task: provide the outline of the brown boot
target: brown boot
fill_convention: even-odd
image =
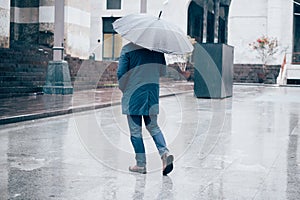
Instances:
[[[162,157],[161,157],[163,165],[163,174],[164,176],[170,173],[173,169],[173,165],[174,157],[173,155],[169,155],[169,153],[165,153],[165,155],[164,153]]]
[[[146,167],[142,167],[135,165],[136,166],[131,166],[129,167],[129,171],[139,173],[144,174],[148,173],[146,171]]]

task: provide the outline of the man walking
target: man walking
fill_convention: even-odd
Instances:
[[[162,166],[163,175],[166,175],[173,170],[173,164],[174,156],[170,155],[162,132],[157,122],[157,116],[159,112],[159,76],[166,74],[166,64],[164,54],[159,52],[149,50],[132,43],[129,43],[122,48],[117,74],[119,83],[119,87],[123,94],[122,101],[122,113],[127,115],[128,124],[131,137],[130,137],[135,153],[136,165],[129,167],[129,171],[146,174],[146,160],[145,149],[142,136],[142,120],[144,120],[145,125],[152,137],[154,141],[162,160]]]

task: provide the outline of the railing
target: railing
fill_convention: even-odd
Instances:
[[[294,52],[292,55],[292,60],[291,64],[300,64],[300,52]]]

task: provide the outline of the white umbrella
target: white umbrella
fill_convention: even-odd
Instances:
[[[151,50],[169,54],[185,54],[189,53],[193,51],[193,47],[191,43],[184,32],[177,26],[165,20],[160,18],[161,12],[158,18],[147,14],[131,14],[123,17],[117,20],[113,24],[114,30],[120,34],[121,36],[135,44]]]

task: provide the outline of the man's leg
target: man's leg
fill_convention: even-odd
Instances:
[[[142,116],[144,117],[144,121],[147,129],[151,135],[159,152],[160,156],[161,156],[164,154],[169,152],[169,151],[166,144],[165,140],[160,128],[157,123],[157,115],[152,115],[150,116]]]
[[[173,163],[174,159],[173,155],[170,155],[163,135],[157,123],[157,115],[153,115],[149,116],[143,116],[144,118],[145,124],[147,129],[150,133],[155,143],[161,157],[163,165],[163,175],[166,175],[170,173],[173,169]]]
[[[131,136],[130,138],[136,155],[136,163],[138,167],[144,167],[146,166],[146,162],[145,149],[142,136],[142,116],[136,115],[127,115],[127,118]]]

